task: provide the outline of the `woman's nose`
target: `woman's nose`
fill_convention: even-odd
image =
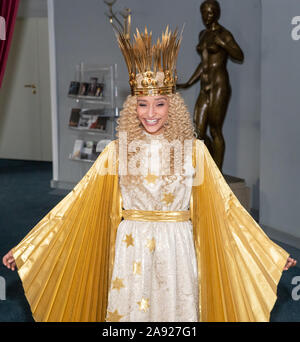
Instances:
[[[155,111],[153,106],[151,105],[150,104],[149,109],[147,115],[150,119],[151,118],[155,116]]]

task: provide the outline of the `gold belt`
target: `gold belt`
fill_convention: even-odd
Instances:
[[[182,211],[154,211],[134,210],[122,210],[122,215],[125,220],[149,221],[156,221],[173,222],[177,222],[188,221],[190,218],[190,210]]]

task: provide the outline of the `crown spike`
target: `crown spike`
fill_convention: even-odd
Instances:
[[[168,25],[162,33],[161,38],[157,39],[156,43],[152,44],[152,31],[148,31],[147,27],[145,26],[144,32],[140,32],[137,27],[133,42],[126,38],[121,31],[116,33],[119,46],[122,52],[129,72],[129,81],[133,95],[146,95],[171,94],[175,92],[176,80],[176,61],[182,38],[182,32],[178,38],[178,28],[172,33]]]

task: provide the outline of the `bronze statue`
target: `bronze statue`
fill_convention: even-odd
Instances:
[[[212,156],[221,172],[224,158],[225,148],[225,141],[222,132],[222,128],[231,94],[231,88],[229,80],[229,76],[226,68],[228,57],[242,63],[244,59],[244,55],[231,33],[218,23],[221,12],[219,3],[215,0],[206,0],[201,5],[200,10],[202,15],[202,19],[206,29],[202,30],[199,35],[199,42],[196,48],[202,60],[191,77],[186,83],[177,85],[177,88],[188,88],[200,80],[201,88],[194,110],[194,122],[198,138],[203,139]],[[207,135],[207,125],[210,129],[211,138]]]

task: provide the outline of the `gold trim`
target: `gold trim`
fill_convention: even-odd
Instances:
[[[154,211],[134,210],[122,210],[122,215],[125,220],[149,221],[154,221],[175,222],[180,222],[187,221],[191,218],[189,210],[185,211]]]
[[[176,87],[174,86],[171,86],[167,87],[162,87],[144,88],[131,88],[131,92],[133,96],[152,96],[165,95],[174,94],[176,90]]]

